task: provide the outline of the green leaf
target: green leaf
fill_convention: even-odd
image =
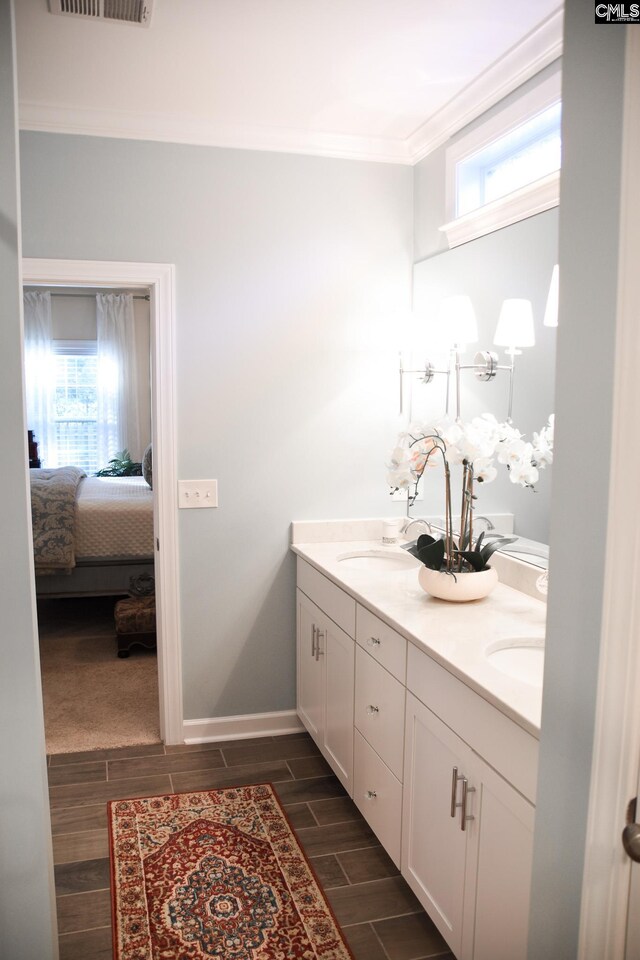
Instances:
[[[421,534],[417,540],[417,545],[418,549],[429,545],[436,542],[435,538],[427,534]]]
[[[440,570],[443,564],[445,552],[445,545],[443,540],[433,540],[432,542],[419,548],[417,552],[418,559],[427,567],[434,570]]]
[[[506,545],[513,543],[519,538],[515,537],[508,537],[506,538],[499,538],[492,541],[481,549],[480,554],[486,566],[488,561],[495,551]]]
[[[475,572],[479,572],[487,568],[481,553],[475,550],[471,551],[459,551],[458,555],[468,562]]]

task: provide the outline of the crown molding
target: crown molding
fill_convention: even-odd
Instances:
[[[556,11],[467,86],[464,90],[428,120],[405,141],[413,164],[420,161],[452,136],[562,55],[563,33],[563,7],[559,7]]]
[[[73,107],[38,101],[19,101],[19,127],[23,130],[124,139],[145,140],[263,151],[274,151],[364,161],[411,165],[422,159],[469,123],[560,56],[562,52],[562,7],[551,15],[406,139],[373,138],[280,128],[210,123],[185,114],[163,114],[121,110],[101,110]]]
[[[68,107],[40,102],[21,101],[19,105],[19,127],[23,130],[114,138],[169,142],[196,145],[314,155],[318,156],[408,165],[412,163],[405,140],[381,138],[373,138],[295,130],[291,129],[208,123],[187,115],[156,114],[141,112]]]

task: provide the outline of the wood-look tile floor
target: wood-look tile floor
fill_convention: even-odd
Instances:
[[[271,781],[318,876],[356,960],[454,960],[447,946],[307,734],[199,745],[166,746],[162,744],[52,756],[48,762],[60,951],[60,960],[108,960],[112,957],[110,909],[110,877],[107,833],[106,800]]]

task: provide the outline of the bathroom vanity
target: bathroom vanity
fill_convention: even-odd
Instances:
[[[297,558],[297,683],[299,716],[331,766],[459,960],[524,960],[526,952],[546,611],[544,602],[501,583],[486,599],[465,604],[446,603],[427,596],[417,584],[418,561],[397,547],[382,547],[380,540],[343,540],[292,544]]]

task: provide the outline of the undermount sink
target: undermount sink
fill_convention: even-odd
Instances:
[[[534,686],[541,687],[543,682],[544,658],[544,638],[523,638],[501,641],[487,648],[484,654],[491,665],[506,675]]]
[[[419,566],[419,562],[410,554],[391,551],[375,550],[364,550],[342,554],[337,557],[338,562],[350,569],[386,572],[404,570]]]

